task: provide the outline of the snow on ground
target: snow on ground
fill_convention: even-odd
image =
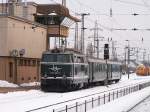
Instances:
[[[150,97],[148,98],[134,108],[130,111],[128,112],[150,112]]]
[[[29,86],[27,87],[32,86],[39,86],[40,84],[40,82],[33,82],[29,83],[26,83],[20,84],[20,86],[25,87],[26,87]]]
[[[113,101],[111,101],[111,102],[101,106],[95,108],[87,112],[126,112],[134,106],[139,102],[150,95],[150,87],[148,87],[144,89],[130,94],[123,97],[117,99]],[[143,111],[138,111],[140,112],[145,112]],[[141,109],[144,110],[144,109],[145,108]],[[136,112],[137,112],[137,111],[133,111]]]
[[[0,87],[18,87],[18,85],[11,83],[10,83],[6,81],[0,80]]]
[[[130,74],[130,78],[128,81],[127,75],[123,76],[121,81],[119,83],[115,84],[109,85],[109,87],[103,86],[99,86],[92,88],[81,90],[65,93],[55,93],[49,92],[51,93],[45,93],[39,90],[33,90],[25,92],[26,91],[20,92],[13,92],[5,94],[0,94],[0,111],[5,112],[10,112],[8,111],[15,112],[25,112],[25,111],[41,107],[54,104],[57,103],[72,99],[77,98],[88,95],[96,93],[105,91],[116,88],[137,83],[148,81],[150,81],[150,77],[149,76],[147,77],[136,76],[135,74]],[[50,109],[53,109],[58,107],[53,107],[51,108],[46,108],[47,110],[42,110],[39,112],[50,112]],[[68,103],[61,105],[57,106],[60,107],[64,106],[67,104],[71,104],[71,102],[68,102]],[[83,101],[86,99],[82,99]],[[74,102],[76,102],[75,100]]]
[[[18,86],[25,87],[29,86],[27,87],[32,86],[39,86],[40,84],[40,82],[37,82],[25,83],[19,85],[7,82],[8,81],[0,80],[0,87],[20,87]]]

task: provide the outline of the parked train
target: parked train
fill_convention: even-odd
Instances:
[[[136,74],[140,76],[146,76],[150,75],[150,67],[148,66],[146,66],[142,64],[140,65],[136,68]]]
[[[108,63],[107,66],[105,60],[96,59],[92,58],[89,58],[82,54],[76,51],[71,50],[67,49],[65,51],[57,50],[59,49],[55,49],[53,50],[44,52],[42,56],[41,67],[41,90],[46,91],[68,91],[77,89],[87,87],[90,85],[98,84],[108,82],[108,83],[113,81],[118,82],[121,78],[121,63],[117,62],[110,61],[106,62]]]

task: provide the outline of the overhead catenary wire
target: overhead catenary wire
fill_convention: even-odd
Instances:
[[[145,0],[141,0],[144,4],[146,8],[150,11],[150,6]]]
[[[120,0],[112,0],[114,1],[126,4],[139,6],[144,7],[146,6],[143,4],[130,1]]]

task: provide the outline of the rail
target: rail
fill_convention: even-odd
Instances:
[[[132,111],[132,110],[143,102],[150,97],[150,96],[148,96],[142,100],[129,109],[125,112],[129,112]]]
[[[77,102],[71,105],[67,105],[61,108],[55,109],[50,109],[50,111],[48,112],[87,112],[87,110],[89,110],[93,108],[107,103],[118,98],[129,94],[133,92],[135,92],[142,89],[147,87],[150,86],[150,82],[143,82],[145,83],[130,85],[126,86],[113,89],[111,89],[107,91],[100,92],[92,94],[77,98],[54,104],[49,105],[42,107],[41,107],[27,111],[25,112],[31,112],[40,110],[55,106],[60,104],[64,104],[69,102],[81,99],[89,97],[92,97],[88,100],[84,100],[84,102]],[[93,97],[92,96],[96,96],[94,95],[98,95],[97,97]]]

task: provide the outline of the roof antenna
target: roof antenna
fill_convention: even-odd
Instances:
[[[24,0],[23,11],[23,16],[26,20],[28,16],[28,11],[27,0]]]
[[[27,7],[27,0],[24,0],[24,6]]]
[[[66,0],[62,0],[62,5],[66,7]]]

